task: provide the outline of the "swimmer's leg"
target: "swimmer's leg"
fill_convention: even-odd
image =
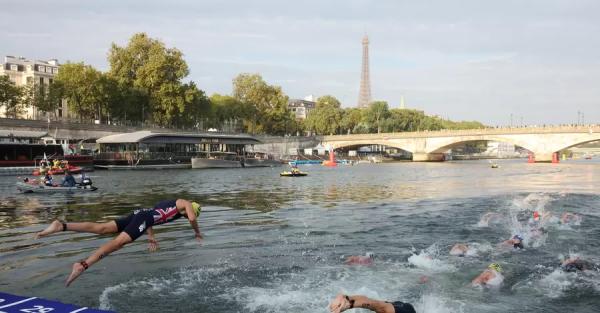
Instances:
[[[66,282],[67,287],[77,278],[90,266],[94,264],[104,257],[111,253],[120,249],[125,245],[133,241],[130,235],[122,231],[118,236],[109,242],[103,245],[98,249],[84,261],[78,262],[73,264],[72,271],[68,278]]]
[[[116,222],[112,221],[103,223],[83,222],[79,223],[63,223],[55,219],[46,229],[36,234],[36,238],[42,237],[58,232],[63,231],[88,232],[98,234],[105,234],[116,233],[118,230]]]

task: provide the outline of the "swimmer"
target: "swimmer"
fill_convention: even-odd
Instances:
[[[467,255],[467,253],[469,250],[469,246],[466,244],[455,244],[451,249],[449,253],[450,255],[463,257],[463,256]]]
[[[359,309],[357,308],[366,309],[378,313],[417,313],[411,304],[399,301],[393,302],[388,302],[379,300],[371,299],[365,296],[359,295],[347,296],[349,295],[338,294],[335,299],[333,299],[329,306],[329,311],[332,313],[339,313],[351,309]]]
[[[529,238],[532,239],[536,239],[541,238],[545,233],[546,235],[547,231],[544,227],[540,227],[538,228],[534,228],[529,231]]]
[[[482,272],[479,276],[471,281],[472,286],[497,286],[502,283],[503,279],[504,279],[501,273],[503,268],[497,263],[493,263],[488,266],[488,268]]]
[[[581,216],[573,213],[567,212],[566,212],[561,215],[560,222],[562,224],[568,224],[572,223],[576,224],[580,223],[582,219]]]
[[[523,241],[523,237],[520,235],[514,235],[512,238],[501,243],[502,245],[513,246],[514,249],[524,249]]]
[[[86,222],[78,223],[67,223],[56,220],[44,230],[38,233],[36,237],[37,238],[63,231],[88,232],[98,234],[102,234],[121,233],[109,242],[103,245],[93,253],[86,259],[73,264],[72,271],[66,282],[67,287],[79,276],[92,265],[111,253],[120,249],[125,245],[134,241],[146,232],[148,234],[149,246],[149,251],[154,251],[158,249],[158,244],[154,236],[153,226],[173,221],[183,216],[187,218],[194,231],[196,240],[201,240],[202,238],[197,222],[197,218],[201,210],[201,206],[197,203],[181,199],[176,200],[166,200],[158,202],[153,208],[135,210],[128,215],[109,222],[101,223]]]
[[[580,257],[576,256],[578,257],[572,257],[567,259],[562,262],[561,263],[561,269],[566,272],[573,272],[591,270],[600,270],[599,266],[591,262],[580,259]]]
[[[367,255],[361,256],[350,256],[346,259],[344,263],[348,265],[370,265],[373,263],[374,255],[373,253],[369,252],[365,254]]]

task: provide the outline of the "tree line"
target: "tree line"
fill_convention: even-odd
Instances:
[[[240,74],[233,79],[232,95],[213,94],[210,98],[192,81],[184,81],[190,72],[182,52],[175,48],[166,47],[164,43],[143,33],[132,35],[125,47],[112,43],[108,55],[109,71],[101,72],[89,64],[69,62],[61,66],[52,83],[47,85],[33,83],[22,87],[15,86],[6,76],[0,78],[0,107],[4,107],[8,116],[17,117],[27,105],[55,115],[63,99],[67,100],[69,110],[82,121],[98,120],[102,123],[121,124],[151,124],[164,127],[205,129],[213,128],[246,133],[280,135],[308,132],[315,134],[338,134],[430,130],[449,128],[479,128],[484,126],[477,122],[453,122],[429,116],[420,111],[412,110],[389,109],[387,102],[375,101],[366,109],[349,108],[344,110],[336,98],[328,95],[319,98],[315,109],[310,112],[306,121],[297,120],[288,106],[288,97],[279,86],[270,85],[258,74]]]
[[[335,134],[398,132],[408,132],[430,130],[455,129],[467,129],[486,128],[482,123],[474,121],[466,121],[456,122],[438,117],[426,115],[423,111],[408,109],[389,109],[388,103],[384,101],[374,101],[366,108],[342,108],[339,100],[329,94],[317,99],[316,107],[308,116],[304,123],[306,129],[320,135]]]

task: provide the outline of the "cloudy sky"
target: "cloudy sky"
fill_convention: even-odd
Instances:
[[[293,1],[271,0],[202,1],[108,0],[99,1],[63,0],[44,1],[18,0],[0,0],[0,54],[40,59],[57,58],[61,61],[83,61],[103,70],[108,68],[106,56],[112,41],[123,46],[135,32],[144,32],[182,50],[190,68],[190,76],[206,93],[231,93],[231,79],[241,72],[259,73],[271,84],[280,85],[291,98],[331,94],[340,99],[345,107],[356,106],[360,80],[361,40],[365,33],[369,35],[372,94],[374,99],[385,100],[393,107],[398,107],[402,96],[409,107],[456,120],[478,120],[490,125],[509,125],[512,114],[514,124],[538,124],[575,123],[582,111],[586,122],[600,123],[600,1],[554,0],[527,1],[519,0],[487,1],[421,1],[313,0]]]

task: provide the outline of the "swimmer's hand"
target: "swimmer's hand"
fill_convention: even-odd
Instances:
[[[148,248],[150,252],[154,252],[158,250],[159,246],[157,241],[154,239],[149,239],[149,248]]]
[[[195,239],[198,241],[202,241],[203,237],[201,233],[196,233],[195,235]]]
[[[350,308],[350,304],[349,302],[343,294],[338,294],[335,299],[333,299],[329,306],[329,311],[333,313],[339,313],[344,311]]]

